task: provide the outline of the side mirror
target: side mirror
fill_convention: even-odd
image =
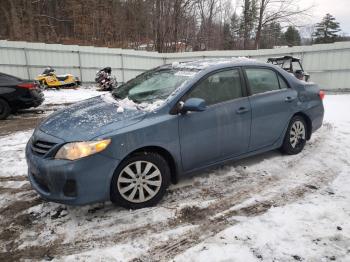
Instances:
[[[189,111],[198,112],[204,111],[206,108],[206,104],[205,100],[198,98],[189,98],[189,99],[185,101],[180,109],[181,114],[182,113],[185,113]]]

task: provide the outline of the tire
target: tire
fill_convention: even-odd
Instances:
[[[285,136],[282,147],[281,148],[282,152],[286,154],[292,155],[300,153],[303,149],[306,143],[306,139],[307,133],[308,132],[306,122],[303,117],[302,117],[298,115],[292,118],[290,122],[287,130]]]
[[[8,103],[4,100],[0,98],[0,120],[3,120],[7,118],[11,112],[11,109]]]
[[[116,170],[113,176],[111,184],[111,201],[119,206],[130,209],[135,209],[148,207],[156,205],[163,197],[170,182],[170,170],[167,162],[161,155],[151,152],[142,152],[134,155],[122,162]]]

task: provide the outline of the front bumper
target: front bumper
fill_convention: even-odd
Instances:
[[[96,154],[76,161],[62,160],[57,160],[36,155],[31,149],[30,140],[26,148],[26,156],[28,167],[28,175],[31,185],[39,194],[43,198],[50,201],[71,205],[81,205],[110,200],[110,184],[114,171],[119,163],[119,161],[102,154]]]

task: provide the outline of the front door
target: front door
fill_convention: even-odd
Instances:
[[[251,115],[249,99],[243,95],[239,68],[227,70],[216,72],[203,79],[189,91],[184,100],[195,97],[204,99],[207,104],[207,109],[202,112],[189,112],[179,116],[179,131],[182,161],[184,170],[187,171],[206,166],[212,163],[244,153],[248,150],[251,119]]]

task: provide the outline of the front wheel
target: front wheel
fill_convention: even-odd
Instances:
[[[151,152],[145,152],[134,155],[122,162],[115,172],[111,185],[111,201],[120,206],[133,209],[148,207],[156,204],[161,200],[165,193],[170,181],[170,170],[167,162],[161,155]]]
[[[297,115],[292,118],[288,127],[283,143],[282,148],[282,152],[286,153],[291,155],[300,153],[303,149],[306,143],[307,126],[305,121],[303,117]]]

